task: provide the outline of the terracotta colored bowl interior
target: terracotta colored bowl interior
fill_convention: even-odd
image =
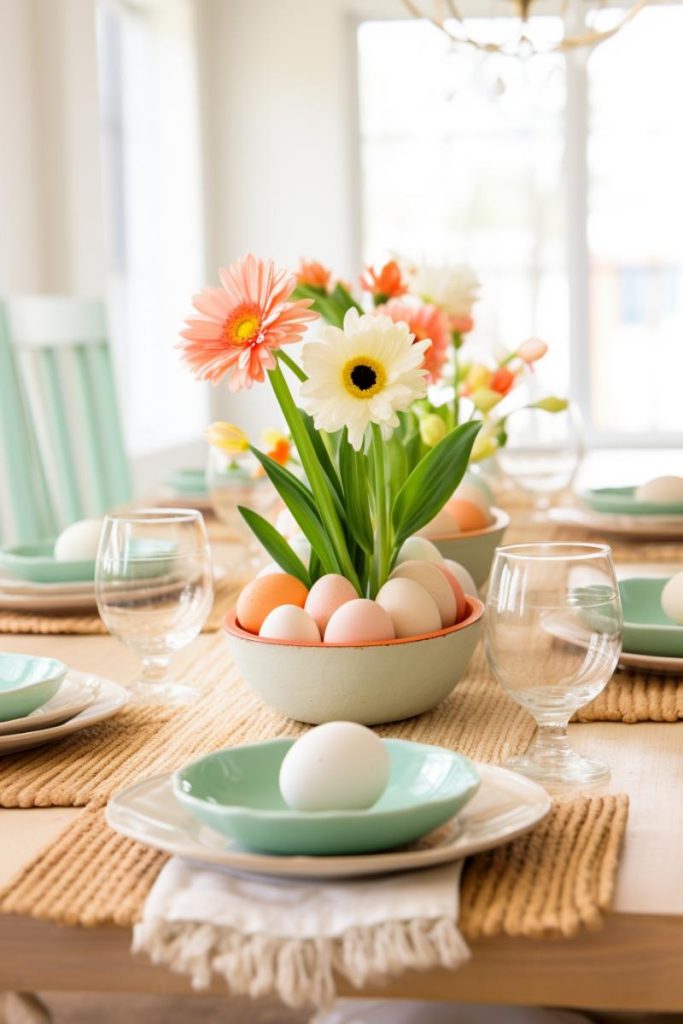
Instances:
[[[504,511],[496,507],[492,506],[491,511],[494,516],[494,522],[490,525],[479,530],[465,531],[460,531],[456,533],[446,534],[441,534],[428,537],[431,542],[458,540],[465,540],[491,534],[501,529],[507,528],[510,522],[510,516]]]
[[[391,640],[370,641],[362,644],[352,644],[313,642],[275,640],[268,638],[262,638],[243,629],[237,623],[236,612],[234,608],[225,616],[224,625],[226,632],[240,639],[266,645],[294,647],[307,647],[331,649],[336,648],[349,649],[347,648],[393,646],[424,641],[430,639],[449,635],[472,625],[480,619],[484,612],[484,605],[477,597],[466,596],[466,617],[453,626],[427,634]]]

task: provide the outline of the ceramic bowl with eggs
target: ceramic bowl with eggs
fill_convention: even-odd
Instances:
[[[435,546],[424,538],[412,537],[401,547],[396,566],[373,600],[359,596],[346,578],[333,574],[321,576],[309,590],[298,580],[272,565],[245,587],[224,625],[235,663],[251,688],[270,706],[296,720],[316,724],[340,719],[370,725],[408,718],[431,709],[451,692],[467,668],[482,629],[483,607],[471,577],[463,567],[446,561]]]
[[[477,587],[481,586],[487,581],[496,548],[501,544],[510,519],[507,513],[493,505],[486,489],[473,481],[465,480],[437,516],[420,531],[420,535],[434,543],[444,557],[460,564],[469,571]]]

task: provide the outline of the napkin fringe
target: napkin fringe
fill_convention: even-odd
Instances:
[[[157,919],[140,922],[134,928],[133,951],[147,953],[153,962],[190,977],[194,988],[203,989],[209,986],[213,973],[221,976],[234,994],[254,997],[277,996],[292,1009],[308,1005],[323,1009],[330,1008],[336,997],[335,973],[342,976],[357,988],[398,974],[406,970],[423,970],[439,967],[453,969],[469,959],[470,952],[454,921],[446,917],[435,918],[384,922],[370,927],[352,928],[335,937],[298,939],[259,934],[245,935],[238,930],[222,926]]]

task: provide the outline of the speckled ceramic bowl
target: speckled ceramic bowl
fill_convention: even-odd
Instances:
[[[272,707],[295,720],[315,724],[338,720],[354,721],[368,726],[405,719],[430,710],[451,692],[465,671],[480,636],[484,606],[477,598],[468,596],[468,614],[463,621],[447,629],[419,637],[369,643],[359,646],[315,643],[290,643],[260,638],[238,627],[234,610],[226,618],[225,629],[232,654],[241,673],[254,692]]]
[[[430,538],[444,557],[454,560],[464,566],[471,574],[477,587],[481,587],[487,580],[496,548],[501,545],[506,530],[510,522],[509,514],[493,506],[490,510],[495,520],[490,526],[480,530],[459,533],[448,536]]]

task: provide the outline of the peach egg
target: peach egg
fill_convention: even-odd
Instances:
[[[237,601],[236,613],[239,625],[248,632],[258,634],[263,622],[271,611],[280,605],[291,604],[303,608],[308,594],[307,588],[297,579],[289,574],[274,573],[269,575],[255,578],[242,590]]]
[[[394,578],[388,580],[382,587],[377,596],[377,603],[390,615],[397,638],[406,638],[433,633],[441,629],[441,617],[436,603],[430,594],[418,583],[411,579],[403,578]]]
[[[328,574],[319,578],[312,586],[305,603],[305,609],[313,618],[319,630],[323,635],[333,613],[344,604],[358,598],[358,594],[349,580],[338,574]]]
[[[258,578],[276,573],[280,574],[284,574],[285,571],[275,562],[269,562],[259,570],[256,576]]]
[[[430,541],[423,537],[415,536],[411,536],[404,542],[399,551],[396,561],[397,565],[410,560],[426,561],[438,565],[443,564],[443,558],[437,547]]]
[[[439,568],[451,589],[456,606],[456,610],[454,622],[458,623],[465,617],[467,608],[465,593],[459,581],[450,569],[445,565]]]
[[[273,609],[266,617],[259,631],[259,637],[289,642],[296,642],[319,643],[321,639],[319,630],[311,615],[298,606],[290,604],[284,604]]]
[[[355,645],[375,641],[391,640],[395,638],[395,633],[391,618],[387,611],[373,600],[357,598],[343,604],[331,615],[324,634],[324,641],[329,643]]]
[[[441,620],[441,627],[446,628],[453,625],[456,621],[457,606],[454,590],[445,575],[444,566],[436,566],[428,562],[412,560],[401,564],[395,568],[389,579],[402,578],[408,578],[421,585],[434,600],[438,608]]]
[[[465,593],[474,596],[478,596],[478,590],[473,578],[467,569],[459,563],[450,559],[444,559],[444,566],[450,571],[459,583]]]
[[[443,508],[437,514],[426,526],[419,530],[416,536],[430,540],[446,536],[451,536],[460,532],[460,527],[454,517],[447,508]]]
[[[469,532],[483,529],[490,525],[491,521],[490,513],[482,509],[477,503],[463,499],[451,499],[448,503],[447,507],[458,523],[462,532]]]

